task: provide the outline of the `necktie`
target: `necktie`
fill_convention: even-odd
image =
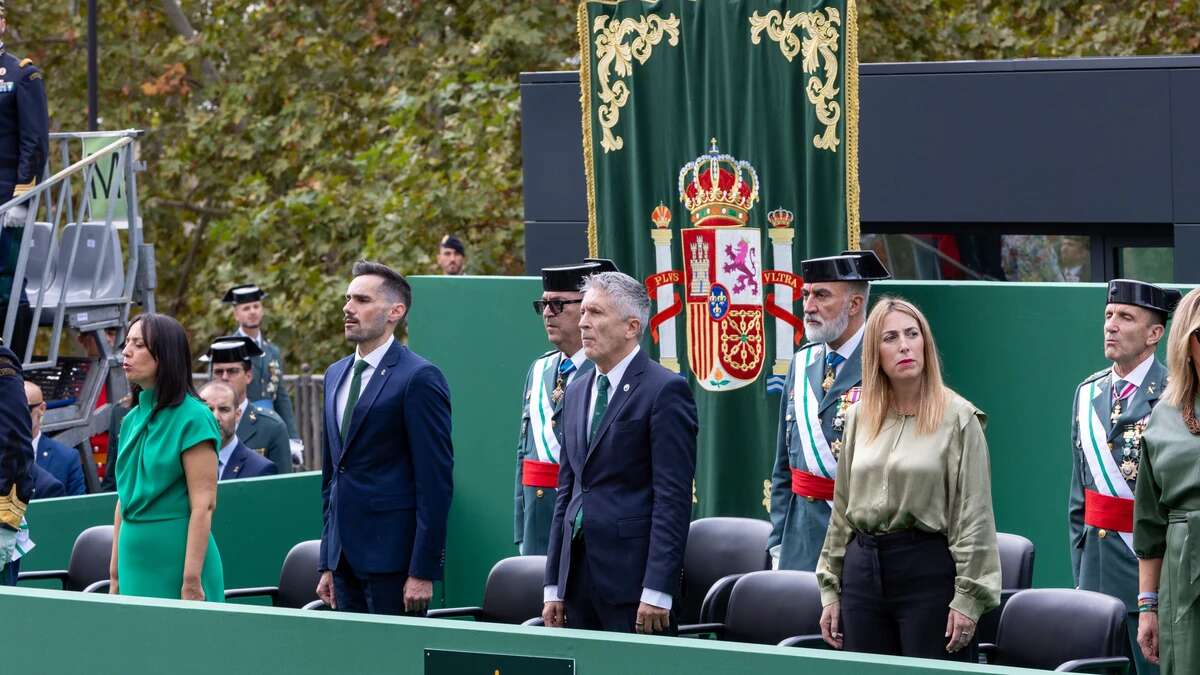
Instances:
[[[594,440],[599,429],[608,405],[608,393],[610,384],[608,379],[604,374],[599,374],[597,380],[597,395],[589,433],[589,445]],[[583,510],[582,504],[574,517],[572,538],[578,538],[582,532]]]
[[[825,374],[822,383],[822,389],[827,392],[832,386],[835,379],[837,366],[844,362],[846,358],[836,351],[831,351],[826,356],[826,365]]]
[[[570,374],[576,370],[576,366],[572,359],[565,359],[559,366],[559,376],[564,379],[570,376]]]
[[[355,362],[353,375],[350,384],[349,392],[346,404],[343,411],[340,432],[341,441],[345,443],[347,438],[353,416],[353,412],[361,393],[361,387],[362,373],[369,364],[364,359],[360,359]]]

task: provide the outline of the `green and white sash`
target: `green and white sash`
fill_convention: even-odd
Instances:
[[[1134,496],[1108,447],[1105,427],[1095,411],[1093,402],[1103,391],[1097,392],[1096,382],[1094,379],[1088,386],[1088,396],[1077,396],[1077,421],[1083,454],[1097,491],[1107,496],[1133,500]],[[1133,551],[1133,533],[1119,532],[1121,539]]]
[[[561,446],[555,434],[552,422],[554,414],[554,403],[550,391],[546,385],[547,373],[551,374],[552,378],[556,377],[561,354],[553,354],[535,361],[532,370],[530,400],[529,399],[530,430],[538,460],[558,464]]]
[[[807,467],[811,473],[830,479],[836,479],[837,461],[831,450],[829,441],[824,434],[819,413],[819,402],[814,394],[808,378],[809,368],[824,350],[814,347],[807,348],[807,357],[803,368],[798,371],[800,381],[794,386],[793,395],[794,412],[800,434],[801,445]]]
[[[28,524],[25,518],[23,518],[16,536],[16,545],[11,562],[15,562],[32,551],[37,546],[30,537]]]

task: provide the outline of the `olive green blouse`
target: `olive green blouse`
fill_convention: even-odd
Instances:
[[[138,402],[123,419],[120,437],[120,445],[115,464],[117,493],[121,504],[122,519],[133,523],[185,518],[190,515],[190,505],[181,457],[182,452],[204,441],[210,441],[215,453],[220,446],[220,431],[213,415],[199,399],[189,395],[178,405],[162,409],[150,420],[155,403],[154,391],[142,390]]]
[[[956,566],[955,595],[949,606],[974,620],[1000,602],[1001,573],[991,496],[988,449],[984,431],[986,416],[966,400],[951,391],[941,425],[932,434],[918,434],[916,417],[889,413],[878,436],[868,439],[865,430],[858,430],[859,404],[853,405],[848,412],[843,449],[839,457],[831,517],[817,571],[824,606],[840,600],[840,578],[847,545],[855,531],[876,534],[912,529],[945,534]]]

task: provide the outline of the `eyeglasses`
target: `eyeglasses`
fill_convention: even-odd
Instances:
[[[535,311],[539,316],[543,314],[546,307],[550,307],[550,312],[552,316],[556,316],[562,313],[566,305],[582,303],[582,299],[569,300],[555,299],[549,300],[535,300],[532,304]]]

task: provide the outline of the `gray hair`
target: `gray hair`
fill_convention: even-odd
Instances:
[[[649,296],[643,284],[627,274],[616,272],[602,272],[587,276],[580,290],[584,292],[591,290],[602,291],[611,298],[622,319],[636,319],[639,323],[639,336],[643,334],[648,323],[651,305]]]

